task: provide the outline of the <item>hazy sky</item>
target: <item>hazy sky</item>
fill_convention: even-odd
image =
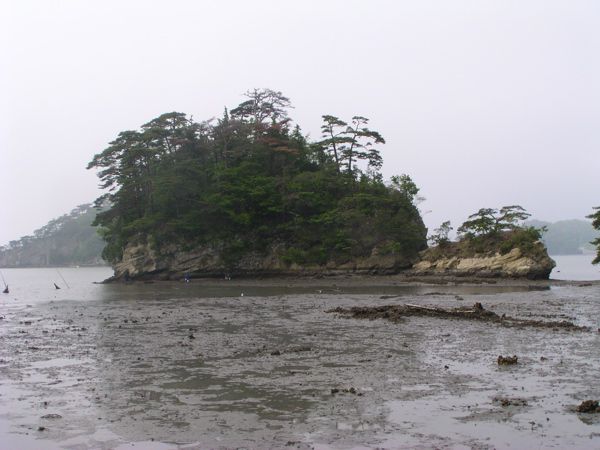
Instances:
[[[600,2],[594,0],[352,1],[266,1],[0,0],[0,245],[29,233],[79,204],[91,202],[99,195],[96,174],[84,168],[121,130],[132,129],[165,112],[181,111],[201,120],[220,115],[224,106],[236,106],[247,89],[265,87],[282,91],[296,106],[290,115],[314,138],[319,137],[320,115],[331,114],[347,119],[354,115],[365,115],[388,142],[383,149],[385,177],[406,172],[414,178],[426,200],[420,206],[430,229],[449,219],[455,227],[480,208],[519,203],[540,220],[582,218],[600,203]]]

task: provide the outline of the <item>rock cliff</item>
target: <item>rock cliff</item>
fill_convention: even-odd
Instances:
[[[395,253],[381,252],[379,248],[374,248],[370,256],[343,261],[330,261],[323,265],[303,265],[285,262],[283,245],[274,245],[270,250],[263,253],[251,252],[241,256],[236,262],[227,264],[223,261],[221,249],[217,246],[203,246],[185,250],[175,245],[164,246],[158,253],[151,244],[145,243],[130,243],[124,249],[122,258],[114,266],[114,280],[125,279],[182,279],[186,274],[192,277],[221,277],[229,275],[242,276],[295,276],[332,275],[349,273],[360,274],[392,274],[411,267],[416,259]]]
[[[517,247],[504,254],[500,252],[470,255],[454,254],[450,251],[445,253],[435,249],[429,249],[422,252],[420,261],[413,266],[411,273],[421,276],[426,275],[468,277],[489,277],[541,279],[547,279],[556,263],[549,257],[542,243],[538,242],[531,250],[525,251]]]
[[[285,244],[280,243],[263,252],[248,252],[229,262],[224,261],[222,245],[206,245],[185,249],[174,244],[163,245],[158,252],[151,244],[143,240],[125,245],[121,259],[113,265],[114,271],[113,279],[182,279],[186,274],[192,278],[234,276],[258,277],[271,276],[311,276],[348,274],[371,275],[385,275],[403,273],[416,276],[447,276],[454,277],[547,279],[555,264],[541,242],[530,243],[523,248],[500,249],[497,244],[489,245],[484,251],[476,252],[464,242],[449,243],[442,247],[433,247],[420,252],[418,260],[395,252],[386,252],[375,246],[370,255],[343,261],[329,261],[324,265],[303,265],[285,260]]]

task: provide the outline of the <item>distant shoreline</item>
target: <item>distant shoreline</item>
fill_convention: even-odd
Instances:
[[[319,275],[275,275],[271,274],[247,276],[238,276],[226,281],[223,277],[212,276],[192,278],[190,283],[217,287],[224,286],[304,287],[317,287],[321,286],[336,287],[371,287],[416,286],[433,286],[437,285],[454,286],[460,285],[521,287],[544,288],[554,286],[581,286],[600,285],[600,280],[569,280],[551,279],[533,280],[525,278],[477,277],[464,276],[422,275],[417,276],[406,273],[402,273],[386,275],[375,275],[347,273],[345,274]],[[183,279],[164,280],[158,279],[134,279],[127,281],[110,277],[97,284],[158,284],[163,285],[183,283]],[[111,269],[111,265],[81,265],[79,266],[10,266],[0,267],[0,270],[11,269],[73,269],[102,268]]]
[[[457,285],[522,287],[543,288],[554,286],[579,286],[600,285],[600,280],[558,280],[554,279],[534,280],[523,278],[498,278],[464,277],[430,275],[424,276],[416,276],[405,274],[383,275],[361,275],[345,274],[343,275],[317,276],[293,276],[235,277],[229,280],[213,277],[202,277],[190,279],[190,283],[213,287],[228,286],[292,287],[316,287],[323,286],[344,288],[349,287],[373,287],[414,286]],[[184,279],[179,280],[135,279],[128,281],[120,279],[109,278],[101,282],[101,284],[174,284],[185,283]]]

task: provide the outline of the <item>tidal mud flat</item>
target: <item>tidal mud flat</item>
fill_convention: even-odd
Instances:
[[[102,285],[85,299],[63,291],[42,301],[28,303],[27,298],[3,297],[0,325],[0,441],[19,448],[323,448],[596,448],[600,446],[600,414],[576,412],[582,401],[599,399],[600,339],[600,285],[591,284],[550,287],[538,284],[462,285],[393,284],[375,287],[355,282],[315,282],[286,286],[279,283],[205,283],[197,279],[189,283]],[[564,327],[506,326],[495,322],[410,314],[393,321],[383,317],[351,318],[342,311],[368,307],[468,309],[477,303],[496,315],[536,322],[568,322],[585,329]],[[517,364],[498,365],[498,356],[518,355]]]

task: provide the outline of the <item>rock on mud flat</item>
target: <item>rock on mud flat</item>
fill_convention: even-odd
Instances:
[[[576,409],[576,411],[580,413],[600,413],[600,408],[599,401],[595,400],[584,400]]]
[[[497,397],[493,398],[493,402],[498,403],[503,407],[516,406],[528,406],[528,402],[526,399],[520,398]]]
[[[510,356],[506,356],[499,355],[497,361],[498,365],[513,365],[518,363],[518,358],[516,355]]]

